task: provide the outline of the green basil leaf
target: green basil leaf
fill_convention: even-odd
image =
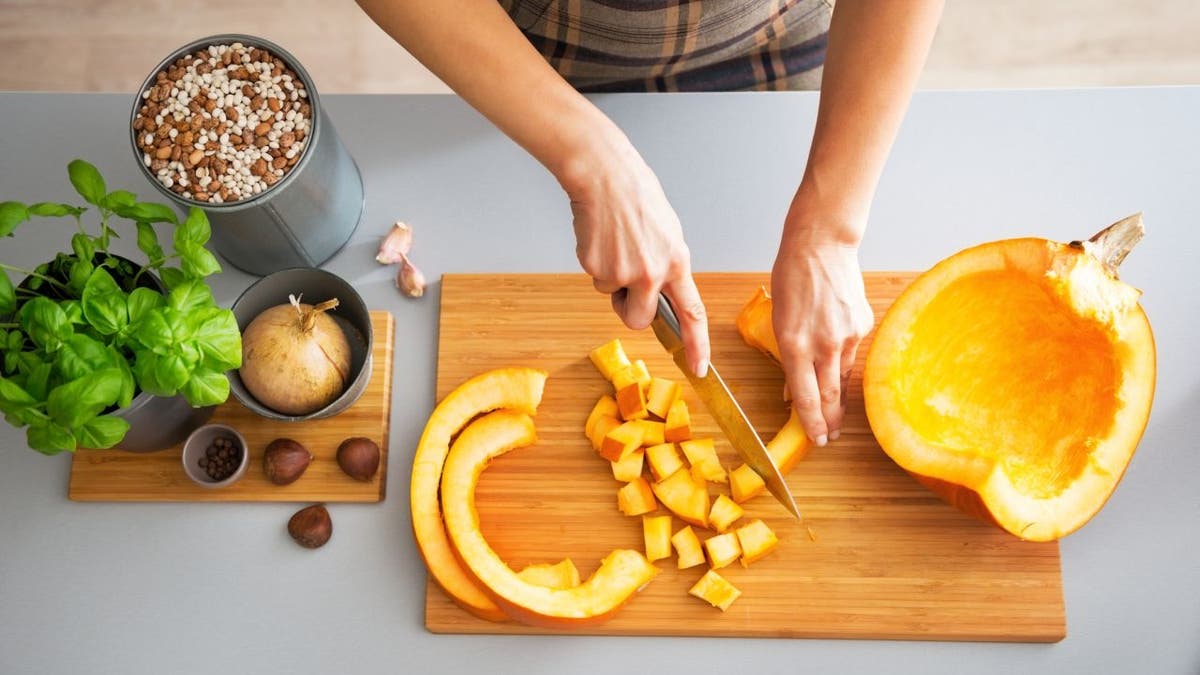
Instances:
[[[65,339],[75,333],[64,310],[46,297],[38,296],[25,303],[19,311],[20,323],[25,332],[35,344],[47,353],[52,353],[58,350]]]
[[[70,429],[46,419],[30,426],[27,430],[27,441],[30,448],[47,455],[54,455],[64,451],[74,451],[77,445],[76,440]]]
[[[174,345],[178,345],[183,342],[192,339],[195,333],[196,327],[186,314],[169,306],[160,310],[167,324],[171,328],[172,334],[172,341]]]
[[[167,289],[172,289],[182,283],[187,278],[179,268],[171,267],[164,267],[159,270],[159,274],[162,282]]]
[[[82,303],[84,315],[92,326],[103,335],[111,335],[120,331],[128,322],[127,300],[125,294],[105,269],[101,268],[95,271],[87,281],[82,294]]]
[[[125,214],[120,211],[128,209],[134,205],[137,200],[136,195],[126,190],[116,190],[104,196],[103,203],[104,207],[117,213],[125,218]]]
[[[151,310],[165,306],[166,301],[163,295],[157,291],[143,287],[138,287],[131,292],[127,299],[128,314],[130,322],[137,322]]]
[[[177,392],[173,389],[169,389],[157,380],[157,367],[160,356],[154,352],[142,351],[137,354],[132,370],[139,388],[143,391],[158,396],[174,396]]]
[[[7,338],[7,343],[8,349],[15,351],[20,350],[24,344],[24,334],[20,331],[14,330],[9,332]]]
[[[48,393],[50,377],[53,370],[52,364],[48,363],[43,363],[31,371],[25,384],[25,388],[29,395],[40,401],[45,400]]]
[[[15,288],[7,274],[4,270],[0,270],[0,317],[4,317],[9,315],[16,310],[16,303]]]
[[[192,407],[201,407],[220,404],[227,400],[230,390],[229,381],[225,373],[196,371],[180,390]]]
[[[167,306],[184,313],[190,313],[201,308],[213,306],[215,302],[210,289],[201,279],[190,279],[172,288],[167,298]]]
[[[24,407],[37,404],[39,399],[35,399],[30,393],[10,379],[0,377],[0,406],[6,407]]]
[[[146,348],[155,354],[164,354],[169,352],[175,343],[172,329],[165,317],[166,306],[149,310],[141,318],[133,333],[133,338]]]
[[[95,253],[95,245],[91,237],[84,233],[77,233],[72,236],[71,244],[73,251],[80,261],[84,261],[91,262]]]
[[[29,218],[29,212],[25,205],[19,202],[10,201],[0,203],[0,236],[11,236],[18,226],[23,222]]]
[[[187,241],[176,243],[176,251],[180,257],[182,270],[186,276],[193,278],[202,278],[220,272],[221,268],[214,255],[202,245]]]
[[[68,289],[77,296],[81,296],[95,268],[89,260],[78,260],[71,263],[68,274]]]
[[[64,311],[67,316],[70,323],[76,325],[85,324],[86,322],[83,314],[81,301],[75,300],[66,300],[60,302],[59,305]]]
[[[160,355],[155,366],[155,376],[160,385],[174,392],[186,383],[191,375],[191,371],[182,355],[175,353],[170,353],[165,355]]]
[[[81,159],[76,159],[68,164],[68,170],[70,181],[80,195],[88,202],[97,206],[101,206],[107,192],[105,182],[96,168],[89,163]]]
[[[193,371],[199,362],[201,357],[201,353],[195,341],[189,340],[177,344],[176,347],[178,356],[182,359],[189,373]]]
[[[41,202],[29,205],[28,210],[31,215],[46,217],[79,216],[87,209],[66,204],[46,202]]]
[[[106,345],[86,335],[76,334],[69,337],[57,353],[54,363],[56,369],[63,381],[72,381],[80,378],[94,371],[112,367],[112,361]]]
[[[151,262],[160,260],[164,257],[164,253],[159,242],[156,230],[149,222],[141,221],[136,222],[137,234],[137,246],[147,257]]]
[[[242,367],[242,349],[241,334],[238,328],[236,319],[230,310],[215,308],[206,314],[195,332],[194,338],[203,356],[202,362],[205,368],[219,372]]]
[[[48,394],[46,411],[50,418],[57,423],[69,428],[79,427],[117,401],[121,393],[122,377],[120,370],[114,367],[94,371],[84,376],[56,387]]]
[[[149,202],[139,202],[128,207],[117,214],[135,221],[150,223],[167,222],[174,224],[178,222],[178,217],[175,211],[164,204]]]
[[[75,430],[79,445],[87,448],[100,449],[110,448],[122,440],[130,427],[129,423],[124,419],[110,415],[101,415],[90,420]]]
[[[26,407],[17,408],[12,410],[4,410],[4,406],[0,404],[0,413],[2,413],[6,422],[12,426],[18,428],[31,424],[37,423],[40,419],[40,415],[34,408]]]
[[[180,242],[189,242],[202,247],[208,241],[211,235],[211,228],[205,212],[197,207],[190,207],[187,217],[184,222],[176,227],[174,235],[174,245],[178,251]]]
[[[129,406],[135,393],[136,385],[134,375],[127,359],[111,345],[108,348],[110,355],[110,363],[114,364],[121,373],[122,381],[120,394],[117,401],[117,407],[122,408]]]

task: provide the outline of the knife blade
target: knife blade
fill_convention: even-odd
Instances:
[[[772,460],[762,441],[714,366],[710,363],[706,376],[702,378],[695,375],[687,361],[678,318],[666,297],[660,294],[657,314],[651,325],[657,338],[670,355],[742,459],[762,478],[771,494],[799,521],[802,517],[781,473]]]

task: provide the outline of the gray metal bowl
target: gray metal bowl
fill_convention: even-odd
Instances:
[[[328,313],[344,331],[351,348],[350,382],[345,392],[326,407],[310,414],[297,416],[280,413],[260,403],[247,389],[236,370],[229,373],[231,391],[238,401],[260,416],[287,421],[299,421],[329,417],[338,414],[353,405],[366,389],[371,376],[372,362],[373,333],[370,314],[361,296],[350,283],[335,274],[319,268],[291,268],[272,273],[251,284],[234,302],[232,310],[240,329],[243,333],[251,321],[266,309],[289,302],[289,294],[303,297],[304,301],[313,304],[337,297],[339,306]]]

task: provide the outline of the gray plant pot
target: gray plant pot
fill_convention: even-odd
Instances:
[[[136,452],[152,452],[165,449],[183,442],[192,431],[206,423],[213,415],[216,406],[193,408],[183,396],[161,397],[142,392],[133,398],[130,405],[113,412],[114,416],[124,419],[131,425],[125,437],[114,449]]]

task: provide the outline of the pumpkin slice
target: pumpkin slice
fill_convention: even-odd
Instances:
[[[479,414],[501,408],[508,408],[534,415],[541,399],[547,372],[525,368],[509,368],[485,372],[466,381],[450,393],[436,406],[427,423],[414,456],[410,496],[413,530],[418,547],[433,578],[457,604],[478,617],[494,621],[507,621],[507,616],[466,573],[455,556],[446,534],[439,502],[439,486],[451,438]]]
[[[892,459],[952,504],[1026,540],[1055,540],[1080,528],[1103,506],[1124,474],[1147,423],[1155,382],[1155,349],[1150,325],[1138,301],[1140,292],[1117,279],[1116,268],[1142,233],[1139,215],[1117,223],[1087,242],[1068,244],[1033,238],[997,241],[970,248],[945,259],[916,279],[896,300],[879,325],[866,362],[864,389],[867,416],[878,442]]]
[[[582,584],[566,589],[548,587],[526,581],[505,564],[487,542],[480,529],[475,502],[475,489],[482,472],[490,461],[512,449],[534,443],[536,436],[532,419],[524,413],[500,409],[476,420],[464,429],[455,442],[445,462],[441,490],[446,530],[460,560],[510,617],[531,625],[562,628],[601,622],[609,618],[660,571],[639,552],[628,549],[617,549],[605,558],[598,570]]]

